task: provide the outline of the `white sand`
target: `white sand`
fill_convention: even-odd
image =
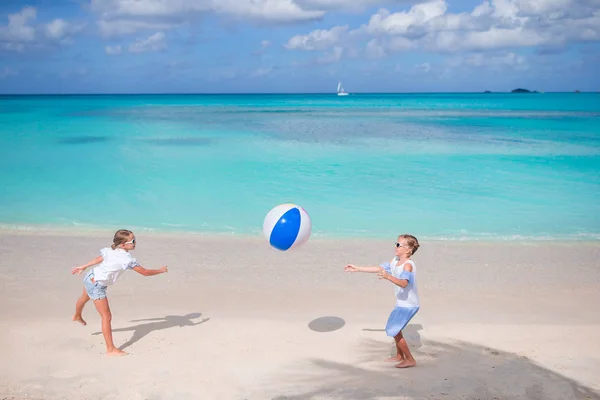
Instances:
[[[138,233],[138,248],[133,254],[148,269],[169,264],[169,274],[146,278],[129,271],[109,291],[115,342],[132,354],[118,358],[105,357],[99,316],[90,302],[83,314],[89,324],[85,328],[71,321],[75,301],[82,289],[82,276],[70,276],[69,269],[96,256],[100,248],[110,243],[111,233],[13,232],[0,233],[0,399],[460,399],[600,399],[600,243],[498,243],[424,242],[415,256],[422,307],[405,332],[419,365],[402,371],[383,361],[393,350],[393,340],[382,331],[394,302],[392,284],[369,274],[349,274],[342,271],[345,263],[378,264],[393,257],[392,241],[313,240],[295,252],[276,252],[260,238],[160,235]],[[327,324],[342,320],[344,325],[333,331]]]

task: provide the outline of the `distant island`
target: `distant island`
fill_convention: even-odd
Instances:
[[[485,93],[493,93],[491,91],[487,90],[485,91],[483,92]]]
[[[526,89],[520,88],[519,88],[512,90],[511,93],[539,93],[536,91],[530,91]]]

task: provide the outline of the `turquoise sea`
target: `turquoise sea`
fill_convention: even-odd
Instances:
[[[68,96],[0,96],[0,224],[1,228],[62,226],[77,229],[137,229],[244,234],[260,234],[265,213],[278,204],[291,202],[303,206],[311,216],[314,235],[331,237],[362,236],[391,238],[400,233],[411,233],[423,239],[478,239],[487,240],[556,239],[575,240],[600,239],[600,93],[480,94],[352,94],[344,98],[333,94],[311,95],[124,95]]]

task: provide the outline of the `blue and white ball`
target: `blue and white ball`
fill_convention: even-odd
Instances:
[[[309,216],[303,208],[294,204],[283,204],[273,208],[266,216],[263,225],[263,232],[272,247],[279,250],[284,251],[297,247],[305,243],[309,238],[311,234],[312,224]]]

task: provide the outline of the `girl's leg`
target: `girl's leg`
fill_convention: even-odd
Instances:
[[[402,339],[403,337],[402,332],[400,332],[394,337],[396,348],[397,355],[391,357],[386,361],[392,361],[396,362],[400,361],[401,362],[405,360],[405,356],[399,344],[401,338]]]
[[[90,299],[84,287],[82,295],[78,298],[78,299],[76,303],[76,308],[75,313],[72,319],[74,321],[76,321],[80,323],[85,326],[86,324],[85,320],[83,320],[82,316],[82,312],[85,305],[89,300]]]
[[[102,298],[94,301],[96,308],[101,316],[102,322],[102,331],[105,341],[107,349],[107,355],[126,355],[127,353],[115,347],[112,336],[112,329],[111,324],[112,316],[107,298]]]
[[[412,355],[409,348],[407,343],[400,331],[399,335],[400,339],[397,343],[399,348],[402,352],[404,356],[404,360],[395,366],[397,368],[405,368],[412,367],[416,365],[416,361]]]

